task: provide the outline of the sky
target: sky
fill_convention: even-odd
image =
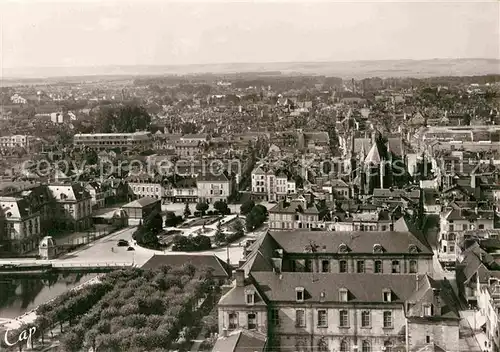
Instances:
[[[1,62],[2,68],[126,65],[172,65],[228,63],[331,61],[454,58],[500,58],[500,3],[496,1],[395,2],[383,1],[372,2],[306,1],[203,2],[139,1],[82,1],[46,2],[31,0],[20,1],[0,0]]]

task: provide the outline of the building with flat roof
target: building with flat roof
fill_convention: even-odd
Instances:
[[[133,133],[108,133],[86,134],[76,134],[74,137],[74,142],[75,146],[83,147],[87,147],[95,149],[110,149],[119,148],[123,150],[126,149],[130,149],[134,148],[144,150],[152,147],[152,137],[150,132],[137,132]]]
[[[36,139],[35,137],[27,135],[13,135],[9,136],[6,136],[0,137],[0,148],[14,148],[18,147],[25,148],[29,148],[30,146]]]

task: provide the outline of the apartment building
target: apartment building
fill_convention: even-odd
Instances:
[[[330,181],[330,180],[325,182],[322,186],[322,190],[328,193],[333,195],[335,199],[348,199],[352,197],[351,191],[349,186],[347,183],[340,179],[335,179]]]
[[[182,140],[174,142],[174,146],[176,155],[180,157],[193,157],[198,156],[202,153],[204,145],[200,141],[194,140]]]
[[[272,230],[285,230],[308,229],[317,229],[324,228],[325,226],[324,222],[320,221],[319,217],[320,213],[316,205],[312,204],[308,205],[306,200],[303,197],[289,202],[285,201],[281,201],[269,210],[269,228]]]
[[[53,184],[47,185],[56,203],[56,207],[54,210],[55,217],[54,218],[58,224],[58,227],[70,230],[82,231],[88,228],[92,225],[91,219],[92,207],[92,198],[91,196],[84,186],[78,183],[72,184]]]
[[[36,249],[41,238],[40,216],[39,212],[33,212],[30,205],[26,199],[19,197],[0,197],[0,225],[4,227],[6,238],[0,238],[0,244],[2,244],[6,251],[19,254],[22,254]]]
[[[27,149],[35,142],[36,138],[32,136],[26,135],[12,135],[10,136],[1,136],[0,139],[0,148],[14,148],[18,147]]]
[[[270,201],[275,201],[284,200],[288,194],[296,194],[296,188],[295,181],[289,180],[285,174],[281,172],[277,173],[273,171],[266,171],[261,167],[256,167],[251,174],[251,183],[252,197],[256,199],[264,199]]]
[[[165,186],[165,200],[169,202],[178,203],[196,203],[198,198],[198,190],[196,180],[195,178],[182,178],[171,183],[167,183]]]
[[[480,331],[484,331],[486,342],[484,348],[487,351],[500,351],[500,327],[499,323],[500,311],[500,266],[496,262],[495,253],[492,254],[488,253],[488,242],[496,247],[495,241],[487,240],[476,242],[464,249],[457,265],[456,274],[456,278],[459,295],[470,307],[474,307],[473,314],[475,315],[474,319],[477,323],[476,329]],[[485,248],[481,248],[486,244]]]
[[[143,181],[139,179],[129,179],[129,186],[136,198],[149,197],[159,199],[163,198],[165,194],[165,189],[162,183],[160,182]]]
[[[17,93],[10,97],[11,102],[14,104],[20,104],[22,105],[27,103],[27,99],[24,98],[20,95]]]
[[[496,352],[500,350],[500,280],[496,277],[490,277],[487,284],[481,287],[479,294],[480,300],[480,309],[485,321],[484,325],[488,342],[487,345],[488,350]]]
[[[92,209],[96,209],[103,208],[105,205],[106,193],[101,184],[98,182],[93,181],[86,184],[85,183],[85,188],[89,193],[91,197],[91,201]],[[108,195],[111,196],[110,192]]]
[[[379,233],[351,233],[335,234],[320,232],[270,232],[254,243],[243,265],[236,272],[234,285],[221,299],[218,304],[219,330],[222,335],[237,331],[250,331],[267,336],[267,343],[272,350],[287,351],[358,351],[367,352],[404,350],[415,351],[436,346],[450,350],[458,350],[459,330],[459,316],[455,302],[450,297],[451,285],[432,280],[432,251],[413,234],[389,232]]]
[[[40,224],[41,232],[45,234],[54,229],[55,225],[55,214],[54,209],[57,204],[52,194],[49,190],[47,185],[33,185],[33,187],[21,191],[18,195],[27,201],[30,206],[33,213],[39,213],[40,217]]]
[[[458,244],[464,240],[464,235],[467,231],[474,230],[489,230],[494,228],[495,222],[495,210],[486,204],[483,205],[477,202],[470,202],[454,201],[444,208],[440,215],[440,231],[438,235],[438,259],[444,266],[453,267],[456,262],[459,251]]]
[[[222,173],[218,175],[210,173],[198,176],[196,180],[197,186],[198,196],[198,200],[209,203],[213,203],[217,201],[223,201],[227,202],[229,197],[231,196],[235,187],[235,182],[234,178],[230,175],[226,173]]]
[[[75,134],[74,139],[74,145],[78,147],[85,147],[102,150],[103,149],[111,149],[118,148],[123,150],[128,149],[133,149],[146,150],[152,148],[152,137],[150,132],[136,132],[134,133],[108,133],[86,134]]]
[[[386,210],[377,210],[373,212],[348,213],[332,213],[332,221],[325,223],[325,228],[330,231],[389,231],[394,230],[394,225],[397,220],[392,213]]]

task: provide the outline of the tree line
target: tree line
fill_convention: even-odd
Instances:
[[[37,328],[34,344],[44,344],[44,337],[58,325],[61,333],[60,340],[62,349],[67,352],[93,348],[93,351],[119,351],[134,350],[163,351],[185,347],[192,337],[189,332],[196,323],[201,321],[202,313],[196,309],[199,300],[203,299],[212,302],[209,298],[218,292],[218,285],[213,277],[211,268],[196,268],[191,265],[185,265],[180,268],[162,267],[156,270],[131,269],[115,271],[104,276],[99,283],[91,284],[79,290],[68,291],[51,302],[41,305],[37,310],[37,317],[34,323],[21,326],[18,330],[10,332],[9,336],[18,336],[21,331],[33,326]]]

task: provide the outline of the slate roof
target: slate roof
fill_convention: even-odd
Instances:
[[[330,185],[335,188],[336,187],[349,187],[349,185],[347,183],[340,179],[335,179],[330,181]]]
[[[154,203],[159,202],[160,202],[160,200],[155,198],[149,197],[142,197],[142,198],[135,200],[123,206],[123,208],[142,208]]]
[[[273,271],[274,266],[270,260],[258,249],[251,252],[247,257],[244,264],[239,268],[244,270],[246,276],[248,276],[250,272],[261,271]]]
[[[402,232],[386,231],[380,232],[376,231],[370,232],[338,232],[316,231],[289,231],[285,232],[272,232],[270,234],[283,250],[288,253],[304,253],[306,247],[313,243],[320,244],[318,252],[331,253],[338,253],[340,244],[345,244],[351,252],[358,253],[373,253],[373,246],[377,244],[381,245],[387,253],[408,253],[411,245],[415,245],[420,253],[432,255],[432,251],[426,243],[421,240],[414,234],[410,232]]]
[[[319,214],[319,211],[316,205],[311,206],[307,208],[303,208],[303,201],[294,200],[290,202],[281,201],[277,203],[274,207],[269,210],[269,213],[281,213],[294,214],[298,212],[306,214]]]
[[[481,248],[477,242],[464,251],[462,255],[462,259],[461,264],[462,279],[463,283],[467,283],[477,274],[480,283],[484,283],[488,282],[488,280],[492,275],[490,268],[498,271],[500,268],[495,262],[494,258]]]
[[[262,307],[267,305],[264,299],[260,294],[256,287],[251,282],[246,282],[245,286],[235,286],[229,291],[224,295],[220,298],[218,305],[221,306],[239,306],[246,305],[246,297],[245,293],[247,290],[251,290],[255,293],[254,298],[254,302],[253,306],[258,306]],[[250,281],[247,278],[246,281]]]
[[[23,198],[13,197],[0,197],[0,216],[3,211],[3,216],[22,219],[27,217],[31,215],[31,210],[30,205],[27,200]]]
[[[271,272],[256,272],[251,274],[261,292],[270,302],[296,302],[296,288],[303,287],[305,292],[304,302],[339,302],[339,290],[345,288],[349,293],[349,302],[380,303],[384,303],[383,296],[384,290],[392,290],[392,303],[404,303],[415,291],[417,278],[416,274],[409,274],[397,275],[387,274],[327,273],[283,272],[279,274]],[[320,296],[324,293],[324,299]]]
[[[434,307],[433,319],[453,319],[460,320],[459,310],[459,304],[452,290],[448,285],[446,281],[439,282],[426,275],[425,275],[421,283],[419,283],[419,289],[408,299],[412,305],[406,316],[413,318],[421,318],[424,314],[424,304],[431,304],[435,305],[437,301],[435,298],[435,289],[439,298],[439,307]]]
[[[257,332],[252,332],[245,330],[239,330],[230,333],[227,337],[220,336],[217,340],[212,349],[212,352],[261,352],[265,350],[266,343],[267,339],[266,336]]]
[[[363,148],[364,148],[365,152],[371,148],[372,144],[372,140],[369,138],[355,138],[354,143],[354,151],[356,154],[360,153]],[[403,154],[403,145],[400,138],[388,138],[388,142],[390,151],[395,155],[400,156]]]
[[[229,180],[227,176],[223,173],[217,175],[210,173],[205,174],[207,175],[201,175],[197,178],[197,182],[229,182]]]
[[[215,255],[193,254],[186,255],[184,254],[170,254],[166,255],[155,255],[146,262],[142,267],[144,269],[155,269],[165,265],[173,267],[180,267],[186,264],[190,264],[199,269],[204,267],[207,268],[214,268],[214,277],[230,277],[231,269]]]
[[[412,199],[417,199],[417,201],[420,197],[420,190],[418,189],[409,191],[402,189],[379,189],[377,188],[373,190],[373,196],[374,198],[379,197],[392,197],[396,198],[405,197]]]

